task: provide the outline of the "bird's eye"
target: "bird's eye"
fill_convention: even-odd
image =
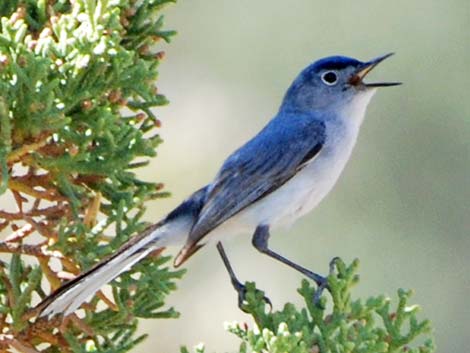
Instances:
[[[328,72],[324,72],[321,77],[322,81],[327,85],[331,86],[336,84],[338,79],[336,72],[332,71],[326,71]]]

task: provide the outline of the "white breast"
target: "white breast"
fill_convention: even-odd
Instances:
[[[269,224],[273,226],[284,225],[289,225],[298,218],[317,206],[320,201],[328,194],[336,182],[350,156],[357,137],[357,129],[348,129],[344,126],[340,126],[327,124],[327,136],[332,136],[327,138],[325,144],[317,157],[295,176],[280,188],[256,204],[247,209],[246,216],[256,218],[262,224]]]

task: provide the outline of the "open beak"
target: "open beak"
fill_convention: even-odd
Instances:
[[[361,65],[357,70],[352,76],[349,81],[350,84],[354,86],[377,87],[388,87],[392,86],[401,85],[401,82],[387,82],[365,83],[363,81],[364,77],[381,62],[394,54],[395,53],[388,53],[388,54],[378,57],[367,62]]]

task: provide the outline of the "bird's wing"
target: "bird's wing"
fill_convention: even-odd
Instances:
[[[208,191],[204,205],[195,224],[191,230],[186,248],[197,245],[204,236],[216,227],[246,207],[280,187],[293,176],[320,152],[325,140],[325,126],[323,122],[300,115],[294,115],[290,117],[283,116],[283,122],[278,117],[272,121],[256,136],[227,159]]]

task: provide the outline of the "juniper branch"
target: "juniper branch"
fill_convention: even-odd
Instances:
[[[182,276],[182,271],[174,272],[167,267],[167,256],[148,259],[112,283],[112,297],[100,293],[88,304],[83,306],[82,319],[73,316],[57,330],[59,323],[43,320],[34,321],[31,309],[42,298],[72,276],[88,268],[101,258],[112,253],[132,235],[146,227],[141,218],[148,200],[166,196],[161,183],[144,182],[136,177],[133,170],[144,165],[161,142],[158,132],[161,123],[151,109],[168,103],[166,98],[157,92],[155,84],[158,74],[158,66],[164,55],[156,50],[159,40],[169,41],[174,32],[164,30],[161,9],[170,0],[74,0],[13,0],[0,4],[0,198],[10,194],[15,203],[8,205],[3,200],[0,209],[0,229],[12,232],[0,246],[8,261],[0,266],[0,346],[23,350],[51,352],[84,352],[91,343],[97,352],[125,352],[143,339],[135,333],[139,317],[168,318],[177,316],[176,310],[164,306],[165,297],[175,288],[175,280]],[[51,267],[52,258],[60,265]],[[140,281],[133,279],[138,272]]]
[[[339,259],[335,265],[337,271],[328,277],[330,292],[322,297],[320,305],[315,305],[313,300],[316,288],[306,280],[303,280],[298,292],[304,300],[304,307],[298,308],[290,303],[285,304],[282,310],[271,312],[270,307],[264,300],[264,292],[257,289],[254,283],[247,283],[247,293],[244,309],[253,319],[255,324],[251,329],[248,324],[234,322],[226,324],[226,330],[235,335],[241,340],[239,352],[300,353],[391,353],[405,352],[412,353],[431,353],[435,351],[435,345],[430,334],[431,330],[430,321],[418,319],[419,306],[408,304],[412,291],[398,290],[398,305],[394,308],[391,303],[391,299],[382,295],[362,300],[353,300],[351,290],[358,282],[357,268],[359,263],[356,259],[351,265],[347,266]],[[204,345],[199,345],[194,348],[194,353],[205,353]],[[180,353],[190,353],[187,348],[183,347]]]

